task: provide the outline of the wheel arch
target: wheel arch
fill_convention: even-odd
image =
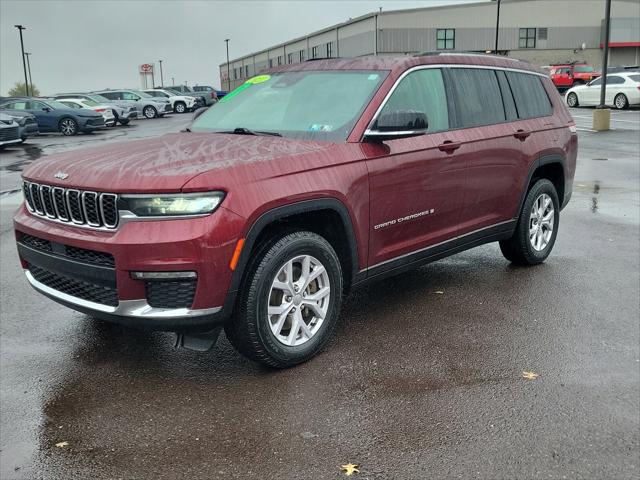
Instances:
[[[558,154],[541,156],[531,167],[529,171],[527,180],[525,187],[522,191],[516,218],[520,215],[527,193],[536,181],[540,179],[545,178],[551,181],[556,189],[561,209],[565,206],[568,200],[565,196],[566,186],[565,182],[566,178],[566,159],[562,156]]]
[[[260,251],[261,247],[271,235],[277,231],[283,231],[303,228],[317,233],[327,239],[332,245],[339,257],[343,270],[345,290],[356,281],[359,265],[358,258],[358,249],[355,231],[351,217],[345,204],[336,198],[319,198],[276,207],[261,214],[251,225],[244,237],[244,245],[238,262],[233,274],[224,307],[226,313],[231,314],[234,306],[237,293],[240,288],[253,254]]]

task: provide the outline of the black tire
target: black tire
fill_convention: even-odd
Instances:
[[[61,133],[65,136],[72,136],[78,134],[78,123],[72,118],[67,117],[60,120],[58,125],[58,129],[60,133]]]
[[[174,105],[174,111],[177,113],[182,114],[187,112],[186,104],[185,103],[181,101],[177,101]]]
[[[335,328],[341,306],[343,282],[340,262],[333,248],[323,237],[309,231],[296,231],[291,233],[284,233],[273,241],[258,248],[255,257],[249,262],[240,292],[234,317],[225,326],[226,335],[234,347],[242,354],[248,358],[276,368],[286,368],[305,362],[318,353],[330,338]],[[329,279],[330,293],[327,311],[323,321],[316,333],[303,344],[295,346],[289,346],[280,342],[272,332],[267,313],[272,283],[279,271],[286,262],[300,255],[309,255],[315,258],[324,266]]]
[[[523,206],[518,219],[516,228],[512,237],[506,240],[500,241],[500,248],[505,258],[516,265],[535,265],[541,263],[548,257],[552,250],[556,239],[559,226],[559,202],[557,193],[553,183],[546,179],[540,179],[534,183],[527,193]],[[531,215],[531,213],[534,203],[543,193],[550,197],[552,202],[554,211],[553,220],[553,227],[550,237],[546,246],[540,250],[536,250],[529,239],[530,229],[530,225],[533,221]]]
[[[628,100],[625,94],[621,93],[620,93],[615,96],[614,101],[614,107],[619,110],[623,110],[627,108],[628,108],[629,104]]]
[[[112,127],[116,127],[118,123],[119,119],[119,117],[116,111],[114,110],[112,110],[112,112],[114,116],[114,122],[112,126]]]
[[[129,125],[130,121],[130,119],[119,119],[118,122],[123,126]]]
[[[144,117],[148,119],[154,118],[158,117],[158,113],[155,107],[151,106],[152,105],[148,105],[144,107],[143,112]]]
[[[567,95],[567,105],[572,108],[578,107],[579,105],[577,94],[573,92],[572,92]]]

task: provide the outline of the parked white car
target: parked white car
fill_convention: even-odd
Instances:
[[[190,96],[176,95],[175,93],[164,89],[145,89],[144,92],[156,98],[164,98],[169,100],[175,113],[185,113],[194,110],[197,106],[197,98]]]
[[[630,72],[611,73],[607,75],[605,102],[606,106],[612,106],[618,109],[624,109],[632,105],[640,105],[640,72],[634,71]],[[599,105],[600,99],[600,94],[603,77],[599,77],[585,85],[576,86],[568,90],[565,96],[566,102],[569,107],[588,106],[595,106]]]
[[[115,126],[116,121],[111,106],[104,104],[100,104],[92,100],[79,98],[67,98],[56,100],[59,102],[71,108],[82,108],[94,110],[102,115],[107,126]]]

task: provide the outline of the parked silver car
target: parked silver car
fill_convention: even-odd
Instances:
[[[130,105],[130,102],[114,100],[109,99],[103,96],[97,94],[83,93],[69,93],[65,94],[58,94],[53,97],[57,100],[74,98],[90,100],[102,104],[106,104],[110,106],[114,115],[116,124],[117,122],[124,126],[129,124],[131,120],[136,119],[138,116],[137,106],[133,105]]]
[[[135,106],[140,114],[146,118],[156,118],[172,112],[171,102],[165,98],[156,98],[144,92],[136,90],[106,90],[104,91],[92,92],[100,95],[112,100],[117,100],[122,102],[126,102],[129,106]]]
[[[19,127],[19,136],[22,142],[26,141],[28,137],[39,135],[39,130],[37,120],[35,116],[25,111],[15,110],[0,110],[0,113],[7,115],[15,120]]]
[[[17,122],[10,116],[0,112],[0,149],[1,149],[8,145],[21,142],[19,131],[19,126]]]

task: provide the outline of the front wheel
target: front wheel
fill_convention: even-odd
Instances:
[[[174,108],[175,112],[181,114],[186,112],[186,104],[183,102],[176,102],[174,106]]]
[[[130,121],[129,119],[118,119],[118,122],[123,126],[129,125]]]
[[[512,237],[506,240],[500,241],[500,248],[506,259],[517,265],[533,265],[541,263],[549,256],[554,245],[559,225],[559,204],[557,192],[552,182],[546,179],[539,179],[531,188],[527,194],[517,224],[516,229]]]
[[[567,98],[567,102],[568,106],[573,108],[578,106],[579,104],[578,98],[576,93],[572,92],[568,94]]]
[[[341,303],[343,281],[340,263],[336,253],[327,240],[317,234],[306,231],[298,231],[281,236],[276,242],[258,249],[257,257],[250,261],[239,299],[236,316],[224,328],[230,341],[238,351],[247,357],[273,367],[280,368],[290,367],[308,360],[316,354],[329,339],[336,325]]]
[[[614,101],[614,105],[616,109],[621,110],[626,109],[628,106],[628,100],[625,94],[621,93],[620,93],[615,96]]]
[[[59,130],[63,135],[68,136],[72,136],[77,134],[78,130],[78,124],[74,119],[70,118],[65,118],[60,121],[59,126]]]
[[[146,106],[143,110],[143,114],[146,118],[151,119],[157,117],[158,114],[156,109],[155,108],[155,107],[148,105],[150,106]]]

